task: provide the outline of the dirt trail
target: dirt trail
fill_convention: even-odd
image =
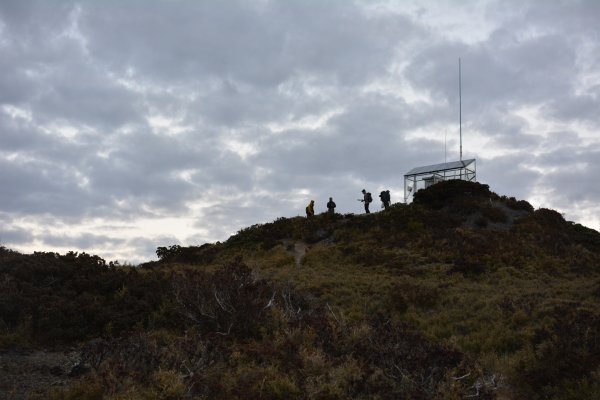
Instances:
[[[287,251],[293,255],[297,266],[301,265],[301,261],[304,256],[309,248],[307,244],[302,241],[296,241],[289,239],[287,239],[282,242],[286,247]]]
[[[294,256],[296,264],[296,265],[300,265],[302,259],[306,253],[308,249],[308,247],[305,243],[301,242],[296,242],[294,245]]]
[[[12,352],[0,352],[0,399],[27,400],[31,395],[44,393],[53,386],[65,386],[76,378],[70,375],[80,356],[78,352],[73,351],[61,352],[37,351],[28,353]]]

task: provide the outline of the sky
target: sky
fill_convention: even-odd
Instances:
[[[175,244],[190,246],[224,240],[246,226],[304,214],[305,205],[314,198],[316,214],[325,211],[328,198],[333,197],[340,213],[362,213],[361,189],[377,194],[387,188],[394,202],[403,201],[403,175],[413,167],[459,160],[458,58],[461,62],[463,158],[477,158],[477,180],[499,194],[527,200],[535,207],[555,208],[569,220],[600,230],[600,2],[596,0],[439,0],[435,1],[265,0],[246,1],[136,0],[70,1],[55,0],[0,0],[0,245],[19,251],[84,251],[111,260],[134,263],[156,259],[155,248]]]

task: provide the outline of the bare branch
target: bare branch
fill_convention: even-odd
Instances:
[[[470,371],[469,373],[466,374],[462,376],[458,377],[453,377],[453,379],[459,381],[457,380],[461,380],[471,375]]]

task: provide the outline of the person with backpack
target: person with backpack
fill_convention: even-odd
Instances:
[[[364,188],[362,191],[363,195],[363,199],[362,200],[358,200],[364,202],[364,206],[366,214],[370,213],[369,209],[369,205],[372,201],[372,196],[370,192],[366,192],[366,191]]]
[[[336,205],[334,201],[332,200],[332,196],[331,198],[330,196],[329,201],[327,204],[328,214],[330,215],[334,215],[335,213],[335,209]]]
[[[384,190],[386,191],[382,191],[379,196],[381,200],[382,204],[382,209],[383,207],[386,211],[387,210],[390,204],[390,195],[389,190]]]
[[[308,219],[311,219],[314,215],[314,200],[311,200],[309,204],[307,205],[306,210],[306,214]]]

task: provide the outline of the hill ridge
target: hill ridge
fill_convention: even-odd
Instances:
[[[118,398],[127,394],[136,398],[235,398],[358,399],[375,398],[456,399],[468,396],[484,399],[546,399],[599,398],[600,386],[600,232],[566,221],[558,211],[534,208],[528,202],[495,194],[484,184],[457,181],[443,182],[416,193],[412,204],[395,204],[387,210],[363,216],[319,214],[310,220],[301,217],[285,218],[244,228],[226,241],[186,247],[176,245],[157,248],[158,260],[135,267],[121,266],[84,253],[24,255],[0,248],[0,350],[25,351],[68,348],[76,353],[82,375],[66,378],[73,366],[48,366],[64,383],[65,389],[37,388],[40,398]],[[11,393],[34,394],[33,389],[16,385]],[[295,244],[304,243],[308,249],[301,258]],[[130,377],[125,383],[113,378],[124,374]]]

